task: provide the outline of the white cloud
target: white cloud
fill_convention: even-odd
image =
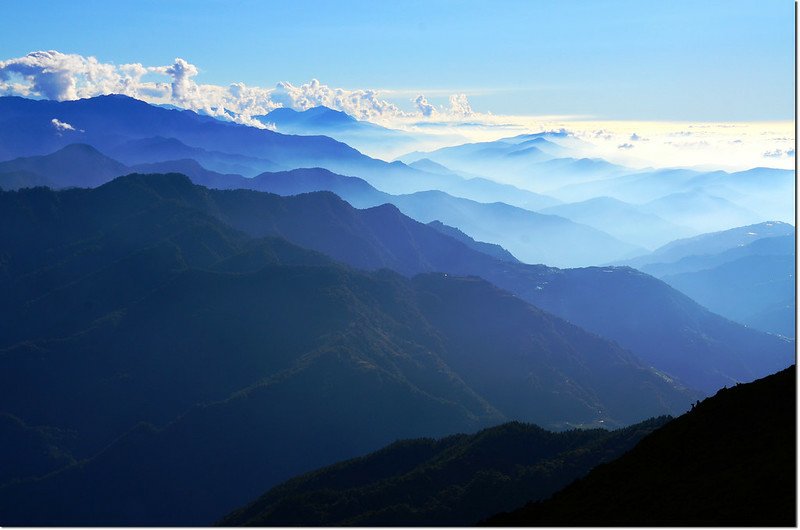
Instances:
[[[318,106],[324,106],[345,112],[361,120],[377,120],[406,115],[395,104],[380,98],[378,91],[361,89],[351,90],[330,87],[313,78],[310,82],[297,86],[287,82],[279,82],[270,95],[271,100],[280,106],[303,110]]]
[[[156,67],[151,70],[172,77],[171,92],[172,101],[178,104],[195,103],[200,95],[198,85],[192,80],[199,72],[196,66],[181,58],[176,58],[172,66],[164,67]]]
[[[30,89],[49,99],[62,100],[78,98],[76,77],[86,74],[92,64],[90,60],[76,55],[67,55],[52,51],[41,51],[31,53],[21,58],[0,62],[0,81],[9,82],[16,76],[30,83]]]
[[[454,94],[449,97],[450,107],[451,113],[456,116],[467,117],[475,115],[466,95],[462,93],[463,94]]]
[[[634,145],[630,143],[623,143],[616,148],[621,149],[628,150],[634,148]]]
[[[380,91],[365,89],[347,89],[331,87],[315,79],[299,86],[280,81],[273,89],[236,83],[226,86],[197,83],[199,67],[182,58],[178,58],[169,66],[147,66],[137,63],[117,65],[99,62],[96,58],[51,51],[32,52],[25,56],[0,62],[0,94],[11,94],[38,97],[62,101],[115,93],[123,94],[157,104],[167,103],[210,115],[261,128],[269,127],[253,118],[279,107],[286,107],[303,110],[322,105],[345,112],[359,119],[386,123],[398,119],[427,119],[435,116],[446,121],[463,119],[475,114],[465,94],[454,94],[449,97],[449,107],[433,106],[424,95],[419,95],[414,101],[416,108],[410,112],[403,111],[395,104],[383,98]],[[151,80],[160,76],[166,79]]]
[[[298,86],[284,81],[267,87],[235,83],[223,86],[197,82],[202,75],[199,67],[184,58],[177,58],[168,65],[122,64],[102,63],[97,58],[51,51],[33,52],[21,57],[0,61],[0,94],[59,100],[65,100],[119,93],[157,104],[170,104],[256,127],[270,128],[254,118],[281,106],[302,111],[321,104],[359,118],[406,130],[438,147],[469,140],[483,141],[530,132],[567,128],[577,137],[598,147],[596,155],[624,164],[671,166],[678,165],[728,165],[739,168],[763,165],[767,158],[774,167],[792,167],[794,160],[793,140],[794,126],[792,122],[747,124],[640,122],[600,122],[589,116],[562,115],[554,116],[514,116],[475,112],[466,93],[455,93],[439,88],[428,90],[380,90],[335,88],[314,79]],[[66,134],[69,124],[60,121],[52,126]]]
[[[70,124],[66,122],[63,122],[55,118],[51,119],[51,123],[57,131],[75,131],[76,129]]]
[[[424,95],[420,94],[413,101],[417,109],[421,116],[427,118],[432,117],[436,113],[436,109],[434,105],[430,104],[427,99]]]

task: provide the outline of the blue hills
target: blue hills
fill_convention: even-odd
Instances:
[[[9,257],[3,268],[3,312],[15,316],[1,328],[3,411],[15,418],[15,436],[29,436],[26,426],[46,426],[74,433],[54,446],[77,463],[59,470],[59,462],[33,455],[16,478],[0,486],[3,522],[99,524],[208,524],[265,487],[305,470],[380,447],[396,438],[470,430],[516,418],[562,428],[578,424],[627,424],[650,416],[683,411],[698,394],[668,380],[621,347],[535,307],[480,278],[428,273],[409,279],[389,270],[358,271],[286,240],[301,242],[307,247],[324,247],[363,265],[385,258],[414,259],[398,235],[398,227],[419,250],[418,260],[452,259],[453,254],[504,264],[386,206],[360,211],[328,192],[285,197],[247,190],[212,190],[191,184],[186,176],[132,174],[95,188],[53,191],[42,188],[0,193],[1,239]],[[529,373],[550,374],[535,382]],[[211,472],[202,463],[217,461]],[[55,472],[37,477],[39,468]]]
[[[489,204],[451,195],[437,190],[400,195],[392,195],[379,191],[363,180],[339,175],[326,171],[300,170],[293,172],[264,173],[250,179],[234,174],[223,175],[206,169],[192,158],[139,164],[129,167],[108,158],[90,145],[69,145],[54,153],[35,157],[24,157],[0,163],[0,187],[11,189],[34,185],[49,185],[56,188],[95,186],[112,178],[132,171],[185,173],[201,184],[224,188],[242,187],[286,194],[325,190],[335,192],[357,207],[375,206],[387,203],[395,204],[405,213],[423,222],[438,220],[458,228],[476,239],[499,244],[523,261],[565,266],[586,264],[597,261],[610,261],[639,254],[645,249],[623,242],[596,229],[553,215],[546,215],[498,202]],[[471,182],[455,176],[463,189]],[[65,173],[59,169],[66,165],[75,168]],[[477,182],[478,190],[490,187],[485,183]],[[569,245],[560,245],[566,239],[573,242]],[[268,181],[271,189],[261,184]]]
[[[550,493],[605,459],[619,455],[667,420],[648,417],[686,412],[691,403],[727,385],[754,380],[792,364],[795,341],[737,323],[704,308],[757,302],[760,313],[747,320],[779,322],[787,281],[744,302],[731,287],[739,277],[757,286],[758,276],[777,277],[789,261],[793,227],[775,222],[669,244],[651,254],[597,227],[623,234],[615,224],[632,222],[668,234],[680,193],[716,208],[716,197],[734,204],[756,178],[785,187],[785,174],[758,170],[743,175],[678,172],[654,198],[627,204],[616,198],[573,205],[422,155],[410,165],[373,159],[336,139],[307,133],[313,128],[382,132],[330,109],[276,113],[274,121],[296,122],[304,134],[294,135],[243,126],[186,111],[156,107],[120,95],[57,103],[0,97],[0,232],[0,395],[0,439],[11,452],[0,467],[0,523],[27,525],[206,525],[293,476],[373,451],[397,439],[471,433],[509,421],[536,422],[540,427],[511,424],[450,440],[456,449],[439,455],[463,475],[443,477],[418,459],[412,472],[452,480],[467,495],[444,496],[488,513],[493,503],[469,502],[474,474],[490,478],[483,484],[528,484]],[[515,137],[447,152],[515,171],[523,184],[531,167],[548,168],[549,178],[583,187],[613,181],[634,190],[644,182],[615,166],[579,155],[580,142],[564,131]],[[486,437],[513,449],[504,461],[483,457]],[[548,473],[520,471],[520,453],[543,458],[525,461]],[[636,255],[630,266],[568,266],[618,261]],[[697,283],[712,285],[718,300],[702,299]],[[754,188],[759,210],[775,198]],[[441,520],[468,521],[457,507]],[[468,467],[459,466],[459,454],[476,456]],[[399,445],[429,453],[430,443]],[[627,431],[577,430],[602,426]],[[648,207],[665,206],[657,218]],[[564,216],[540,211],[559,207]]]

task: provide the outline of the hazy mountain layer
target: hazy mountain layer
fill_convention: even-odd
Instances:
[[[711,392],[732,381],[748,381],[786,366],[791,358],[792,345],[745,331],[702,310],[695,304],[646,276],[623,270],[605,268],[565,271],[544,267],[498,264],[484,255],[443,244],[392,208],[385,206],[358,213],[338,199],[290,198],[285,201],[239,192],[224,197],[260,197],[255,201],[226,201],[228,214],[215,210],[212,214],[255,236],[276,235],[325,253],[354,266],[367,269],[387,267],[408,275],[430,271],[445,271],[456,274],[481,276],[537,305],[590,330],[617,341],[657,368],[663,370],[697,388]],[[323,188],[331,189],[360,207],[397,199],[376,191],[360,179],[339,176],[324,170],[298,170],[286,173],[265,174],[253,180],[206,171],[193,161],[165,165],[184,169],[198,181],[214,187],[252,187],[286,194]],[[456,219],[464,219],[464,210],[452,209],[448,212]],[[786,225],[765,226],[768,234],[775,229],[785,230]],[[414,205],[411,197],[405,197],[397,203]],[[466,200],[466,206],[479,207]]]

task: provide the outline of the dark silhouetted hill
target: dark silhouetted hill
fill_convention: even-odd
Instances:
[[[369,455],[333,465],[293,479],[277,486],[252,503],[230,514],[217,524],[225,526],[466,526],[508,507],[517,507],[533,494],[543,498],[584,474],[599,463],[612,460],[634,446],[640,439],[668,421],[667,416],[615,431],[596,429],[552,433],[530,424],[509,423],[470,435],[456,435],[437,440],[421,439],[400,441]]]
[[[495,526],[796,526],[796,368],[792,366],[784,371],[751,383],[724,389],[645,438],[632,450],[617,460],[601,466],[547,500],[530,504],[519,510],[489,518],[486,524]]]

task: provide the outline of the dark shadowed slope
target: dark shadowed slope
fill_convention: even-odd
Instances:
[[[19,481],[0,488],[2,524],[207,524],[276,483],[304,471],[373,450],[396,439],[469,431],[513,418],[557,427],[598,422],[627,424],[655,414],[674,413],[686,408],[693,394],[665,380],[621,348],[546,313],[480,279],[429,275],[409,280],[393,272],[360,273],[278,239],[255,240],[219,221],[224,219],[255,234],[288,232],[301,237],[297,221],[316,213],[317,224],[306,225],[307,235],[340,212],[342,243],[364,241],[342,227],[361,227],[357,212],[330,193],[286,198],[257,192],[206,190],[177,175],[131,175],[92,190],[53,191],[42,189],[0,193],[3,298],[3,314],[20,315],[2,325],[0,359],[1,411],[19,418],[23,426],[11,430],[11,440],[25,438],[26,426],[70,432],[73,436],[48,443],[80,462],[53,474],[40,476],[60,465],[30,453],[20,465]],[[462,253],[484,256],[390,208],[388,220],[399,218]],[[375,223],[390,231],[402,225]]]
[[[752,383],[722,390],[693,409],[642,440],[632,451],[613,462],[598,467],[585,478],[576,482],[546,501],[533,503],[515,512],[499,515],[486,521],[489,525],[540,526],[796,526],[796,370],[794,366],[779,373]]]
[[[457,435],[437,440],[421,439],[400,441],[367,456],[344,462],[298,477],[277,486],[252,503],[232,513],[218,523],[222,526],[387,526],[415,526],[466,526],[497,512],[519,506],[533,495],[543,498],[586,473],[598,463],[611,460],[633,447],[640,439],[668,421],[666,416],[612,432],[599,429],[552,433],[533,425],[509,423],[470,435]]]

